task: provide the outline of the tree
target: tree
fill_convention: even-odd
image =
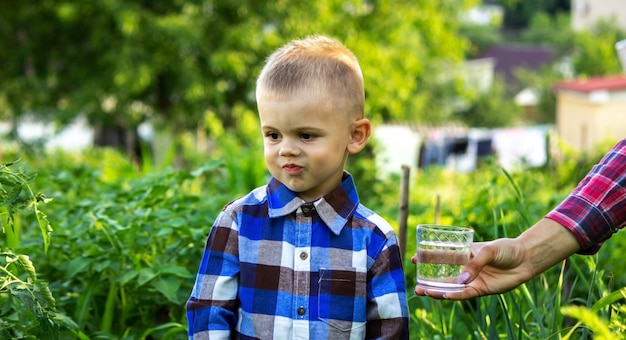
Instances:
[[[552,15],[564,12],[570,12],[570,0],[497,0],[496,2],[502,5],[505,10],[504,24],[506,29],[511,29],[516,30],[525,29],[529,24],[537,12],[544,12]]]
[[[491,89],[487,92],[477,94],[475,99],[467,109],[456,113],[458,120],[465,122],[470,126],[491,128],[498,127],[507,126],[514,122],[520,116],[521,110],[506,94],[506,83],[502,77],[495,77]]]
[[[576,47],[572,60],[575,71],[578,76],[598,76],[616,74],[622,73],[622,68],[614,47],[616,42],[626,38],[626,32],[619,29],[617,22],[610,20],[602,20],[598,22],[589,30],[578,32],[575,37]]]
[[[210,0],[106,1],[88,1],[50,0],[43,2],[0,3],[0,61],[3,76],[0,80],[0,118],[16,119],[25,114],[38,114],[64,124],[78,115],[85,115],[92,125],[118,129],[127,144],[137,139],[136,126],[149,118],[160,129],[168,129],[177,136],[183,131],[200,128],[207,113],[217,117],[227,129],[237,127],[237,115],[231,114],[236,106],[255,113],[254,91],[255,79],[265,57],[278,46],[293,38],[315,33],[331,35],[343,41],[360,59],[366,82],[368,115],[374,120],[444,120],[452,113],[441,108],[447,99],[433,95],[442,84],[435,81],[438,75],[462,60],[468,43],[457,34],[459,12],[475,1],[364,1],[322,0],[308,3],[283,0],[263,2],[249,0],[229,1]]]
[[[572,54],[575,47],[575,33],[571,27],[570,13],[558,13],[553,16],[546,12],[536,12],[531,19],[528,27],[520,36],[521,42],[545,46],[550,47],[555,53],[558,58]]]

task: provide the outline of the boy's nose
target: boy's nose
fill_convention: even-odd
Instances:
[[[298,155],[300,151],[299,149],[295,144],[295,142],[289,139],[285,139],[281,142],[279,150],[279,156],[283,156],[286,157],[291,156]]]

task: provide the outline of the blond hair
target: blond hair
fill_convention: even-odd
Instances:
[[[314,35],[301,39],[293,40],[282,47],[269,56],[257,80],[256,96],[258,101],[261,93],[279,97],[293,95],[302,90],[320,100],[320,104],[329,104],[336,110],[344,111],[360,118],[364,115],[364,89],[362,73],[356,56],[346,47],[341,43],[329,37],[318,35]]]

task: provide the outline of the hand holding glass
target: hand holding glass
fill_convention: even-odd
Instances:
[[[473,230],[469,228],[431,224],[421,224],[416,227],[417,243],[417,285],[425,289],[447,292],[456,291],[462,291],[466,285],[458,283],[459,276],[470,257],[470,247],[473,240]]]

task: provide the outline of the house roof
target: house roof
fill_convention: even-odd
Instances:
[[[581,92],[587,92],[585,93],[601,90],[615,91],[618,90],[626,90],[626,75],[617,75],[613,76],[594,77],[584,78],[580,78],[575,80],[558,82],[554,84],[553,89],[558,90],[571,90]]]
[[[495,67],[494,69],[496,73],[504,76],[509,85],[520,85],[513,72],[518,68],[523,68],[531,70],[536,70],[544,65],[553,61],[555,56],[552,50],[546,47],[538,46],[514,45],[495,45],[488,48],[481,56],[484,58],[493,58],[495,61]]]

